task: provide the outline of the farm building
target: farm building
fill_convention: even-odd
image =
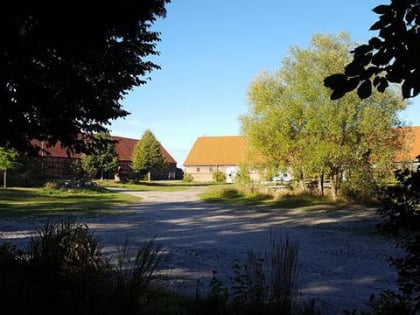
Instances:
[[[213,172],[221,171],[225,173],[228,183],[231,177],[233,179],[240,165],[245,164],[249,164],[245,155],[246,151],[246,138],[243,136],[209,136],[207,137],[198,137],[190,150],[184,163],[184,169],[185,173],[192,175],[195,181],[208,182],[213,180]],[[416,158],[420,153],[420,126],[415,126],[411,127],[404,127],[404,147],[402,151],[396,153],[395,162],[396,166],[399,167],[410,165],[414,167],[420,166]],[[258,174],[251,173],[251,178],[258,180]]]
[[[80,154],[76,153],[72,155],[68,156],[65,148],[62,148],[60,143],[58,143],[54,146],[48,148],[42,141],[33,140],[32,145],[45,149],[38,153],[43,175],[46,177],[68,177],[72,176],[72,165],[74,161],[81,158]],[[119,175],[122,177],[130,177],[134,174],[131,168],[131,158],[133,150],[138,141],[139,140],[116,136],[111,136],[112,140],[116,141],[115,147],[119,160]],[[178,179],[182,178],[182,170],[177,167],[177,163],[164,147],[161,145],[160,149],[162,154],[166,159],[168,166],[165,171],[151,171],[151,179]]]
[[[206,182],[213,181],[213,172],[221,172],[225,173],[227,182],[229,182],[231,178],[235,176],[239,166],[245,162],[246,141],[244,136],[214,136],[212,137],[198,137],[192,147],[184,163],[184,172],[192,175],[195,181]]]

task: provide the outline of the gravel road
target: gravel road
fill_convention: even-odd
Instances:
[[[217,270],[220,277],[228,276],[232,259],[236,257],[243,258],[250,249],[256,251],[268,248],[270,231],[281,236],[288,236],[299,243],[299,289],[301,298],[306,299],[314,298],[332,314],[339,314],[342,309],[366,309],[366,303],[372,293],[378,293],[385,289],[395,289],[396,272],[388,265],[387,260],[391,255],[397,255],[393,240],[378,233],[374,227],[380,220],[375,214],[375,210],[352,209],[329,211],[325,207],[311,211],[278,209],[274,210],[244,206],[223,205],[204,203],[197,198],[197,194],[202,191],[204,187],[194,187],[188,190],[176,192],[141,192],[122,190],[120,192],[143,197],[142,202],[119,209],[119,213],[115,215],[99,215],[79,218],[79,222],[87,223],[95,232],[99,238],[105,252],[110,255],[115,255],[118,245],[121,245],[126,237],[134,244],[140,243],[153,237],[167,255],[161,272],[171,278],[178,289],[193,292],[199,279],[204,284],[211,277],[213,270]],[[0,235],[2,239],[18,244],[28,239],[32,230],[41,225],[42,221],[35,222],[31,219],[21,219],[17,222],[12,220],[2,219],[0,223]]]

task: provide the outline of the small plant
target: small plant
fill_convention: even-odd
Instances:
[[[270,236],[270,246],[269,250],[262,253],[249,251],[246,258],[243,262],[237,258],[233,259],[231,266],[232,276],[229,278],[230,282],[230,286],[226,286],[214,273],[209,285],[210,290],[208,297],[208,301],[218,306],[218,314],[254,314],[256,311],[262,314],[269,313],[276,313],[286,315],[292,314],[300,308],[295,302],[295,298],[297,293],[298,261],[298,252],[299,248],[298,244],[287,237],[284,239],[272,234]],[[311,307],[307,305],[302,310],[303,314],[316,314],[315,306]],[[222,305],[225,305],[224,312],[220,312]]]
[[[217,183],[222,183],[226,182],[226,176],[224,172],[218,171],[216,171],[212,173],[213,182],[214,180]]]
[[[128,249],[121,254],[118,267],[111,264],[103,257],[96,238],[86,225],[80,225],[68,220],[60,224],[47,222],[32,239],[27,252],[22,252],[7,244],[0,246],[0,295],[2,299],[2,313],[7,314],[57,314],[57,310],[63,315],[77,314],[86,315],[129,314],[143,314],[142,310],[148,307],[150,301],[146,298],[153,290],[150,285],[160,261],[159,249],[155,247],[154,242],[150,241],[141,245],[132,261],[128,254]]]
[[[185,182],[192,182],[194,180],[193,176],[189,173],[184,173],[183,180]]]

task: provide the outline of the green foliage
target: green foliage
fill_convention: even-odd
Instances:
[[[183,177],[183,181],[185,182],[189,182],[188,183],[193,181],[194,179],[192,174],[188,173],[184,173]]]
[[[1,171],[5,171],[9,169],[13,169],[17,167],[18,167],[17,159],[18,155],[17,151],[13,149],[9,149],[2,147],[0,147],[0,169]]]
[[[384,92],[392,83],[402,83],[402,97],[407,98],[416,96],[420,91],[420,80],[417,74],[419,70],[419,64],[417,56],[418,50],[418,38],[420,22],[418,18],[420,11],[420,3],[416,0],[392,0],[386,5],[379,5],[372,10],[379,15],[379,19],[371,26],[370,30],[379,31],[378,36],[371,38],[368,42],[357,47],[353,50],[353,60],[340,70],[345,72],[330,75],[324,79],[325,86],[332,88],[331,100],[342,98],[345,94],[357,89],[358,96],[362,99],[368,98],[372,93],[373,88],[380,92]]]
[[[388,175],[396,151],[400,148],[401,144],[398,140],[398,130],[394,127],[399,124],[397,113],[406,107],[406,103],[400,100],[396,93],[373,93],[371,99],[362,101],[352,92],[338,101],[331,101],[329,91],[322,85],[322,78],[335,69],[339,71],[350,58],[349,53],[353,44],[347,35],[341,34],[336,36],[314,35],[309,47],[305,49],[292,47],[289,56],[284,58],[281,69],[273,73],[263,73],[250,85],[248,96],[250,104],[250,113],[241,117],[242,130],[253,150],[259,152],[265,160],[265,164],[275,166],[281,169],[291,168],[300,180],[307,178],[326,176],[331,179],[333,196],[336,197],[343,178],[341,174],[345,172],[352,174],[355,184],[357,175],[370,176],[368,183],[373,183]],[[366,168],[372,171],[365,172]]]
[[[0,170],[3,171],[3,188],[7,188],[7,171],[10,170],[17,168],[20,165],[17,161],[18,156],[18,152],[17,151],[13,149],[9,149],[2,147],[0,147]]]
[[[214,180],[217,183],[222,183],[226,182],[226,176],[224,172],[220,171],[216,171],[212,173],[213,182]]]
[[[164,169],[167,165],[166,160],[162,153],[160,144],[154,135],[150,130],[146,130],[134,148],[132,158],[132,164],[131,166],[134,171],[141,175],[150,175],[151,170],[159,170]]]
[[[397,233],[402,229],[415,229],[416,227],[420,227],[420,212],[418,206],[420,203],[420,171],[413,172],[408,169],[403,170],[396,170],[395,175],[397,180],[396,184],[388,187],[381,191],[379,198],[381,202],[381,206],[378,210],[378,212],[383,218],[383,222],[379,225],[385,230]]]
[[[252,183],[248,166],[244,165],[242,165],[240,166],[235,178],[235,184],[243,188],[248,188]]]
[[[166,15],[165,5],[170,0],[150,0],[146,1],[114,0],[104,2],[95,0],[87,1],[76,0],[64,3],[59,7],[52,5],[50,0],[36,4],[27,1],[10,4],[9,10],[0,12],[2,46],[0,48],[0,69],[2,69],[0,97],[2,101],[0,105],[0,146],[8,145],[23,151],[28,150],[32,139],[45,140],[54,145],[58,139],[64,147],[80,148],[85,143],[80,134],[90,135],[104,131],[111,120],[126,116],[130,114],[122,108],[122,101],[127,93],[135,87],[147,83],[147,74],[160,67],[151,61],[149,57],[157,54],[156,45],[160,38],[160,33],[152,30],[155,20]],[[98,15],[98,7],[102,13]]]
[[[390,260],[392,265],[397,268],[399,277],[397,281],[400,293],[388,293],[381,297],[378,303],[374,304],[381,310],[383,309],[390,312],[377,313],[380,314],[392,314],[392,310],[399,314],[417,314],[420,307],[420,214],[418,206],[420,203],[420,170],[414,171],[406,169],[396,171],[396,175],[397,183],[383,190],[380,199],[382,203],[382,207],[378,209],[378,213],[383,217],[383,222],[379,225],[383,230],[397,234],[402,231],[403,236],[397,246],[406,252],[397,258],[393,257]]]
[[[102,133],[96,135],[92,141],[86,148],[87,154],[82,154],[80,166],[84,173],[88,178],[92,179],[98,172],[100,176],[102,180],[107,172],[116,171],[119,163],[118,155],[115,149],[115,143],[111,139],[109,134]],[[76,174],[81,173],[77,169],[79,166],[75,165]]]
[[[35,313],[50,314],[56,314],[59,309],[61,314],[90,314],[94,315],[129,314],[141,314],[142,310],[148,307],[147,296],[152,291],[151,282],[160,262],[159,249],[155,247],[153,241],[144,242],[135,255],[135,260],[131,263],[125,251],[120,258],[120,263],[117,267],[109,263],[102,254],[95,237],[86,226],[66,221],[60,224],[48,223],[39,230],[37,236],[32,238],[29,249],[26,253],[6,244],[0,246],[0,278],[2,285],[0,293],[2,298],[2,311],[7,314],[31,314]]]

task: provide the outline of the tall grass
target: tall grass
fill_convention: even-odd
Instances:
[[[144,297],[149,294],[151,283],[160,262],[159,249],[154,246],[153,240],[146,242],[139,247],[133,260],[129,259],[127,251],[122,253],[119,265],[115,266],[102,256],[101,251],[96,238],[87,226],[67,221],[60,223],[48,223],[37,231],[37,235],[33,237],[26,252],[17,249],[7,244],[0,245],[0,280],[2,284],[0,288],[2,314],[73,314],[105,315],[118,314],[140,314],[146,303]]]
[[[282,314],[290,314],[297,291],[298,267],[298,258],[299,246],[297,242],[292,240],[286,235],[284,240],[277,235],[271,234],[270,238],[271,248],[270,252],[268,254],[271,266],[271,281],[270,285],[271,293],[270,295],[271,301]]]
[[[232,275],[229,279],[229,283],[225,283],[217,277],[216,272],[209,284],[209,291],[208,300],[213,302],[213,308],[217,303],[219,314],[222,309],[225,314],[253,314],[256,312],[263,314],[280,314],[285,315],[298,314],[300,309],[296,299],[298,291],[297,284],[299,271],[298,260],[299,246],[298,242],[291,240],[286,234],[284,238],[274,233],[270,233],[269,244],[269,248],[263,252],[259,251],[249,250],[244,261],[235,258],[232,262],[231,267]],[[305,314],[316,314],[315,306],[311,307],[307,303],[305,311]]]

